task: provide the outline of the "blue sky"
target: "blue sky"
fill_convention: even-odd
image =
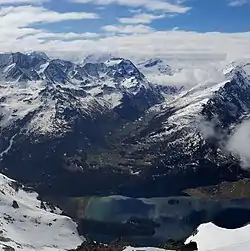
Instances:
[[[132,10],[144,13],[148,13],[157,15],[166,14],[165,18],[154,20],[147,25],[157,30],[168,30],[177,27],[182,30],[189,30],[201,32],[217,31],[220,32],[242,32],[250,30],[250,2],[244,1],[214,0],[187,0],[181,5],[191,9],[184,13],[167,13],[163,10],[151,11],[138,7],[125,6],[113,3],[111,4],[96,5],[93,3],[78,3],[68,0],[53,0],[44,4],[48,9],[52,9],[61,12],[77,12],[81,11],[88,12],[94,12],[100,14],[100,19],[88,20],[69,21],[48,25],[54,31],[67,31],[71,30],[77,32],[103,32],[101,27],[107,25],[119,25],[118,18],[127,17],[132,17],[136,14],[131,12]],[[230,6],[230,3],[235,3],[235,6]],[[151,0],[153,6],[155,0]]]
[[[167,52],[178,54],[198,52],[205,54],[221,54],[250,55],[249,47],[250,41],[250,0],[0,0],[0,50],[25,50],[68,51],[80,51],[84,54],[98,50],[108,52],[114,52],[128,55],[141,54],[162,54]]]

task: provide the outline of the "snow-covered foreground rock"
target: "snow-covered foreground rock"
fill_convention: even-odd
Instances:
[[[3,175],[0,173],[0,250],[45,251],[61,251],[75,248],[85,240],[77,234],[77,225],[70,218],[58,214],[60,210],[50,206],[45,203],[38,200],[37,198],[38,194],[33,192],[25,191],[19,184]]]
[[[246,251],[250,250],[250,225],[237,229],[231,230],[233,229],[225,229],[218,227],[211,223],[201,225],[198,229],[198,233],[196,235],[192,236],[187,239],[186,244],[192,241],[196,242],[198,245],[198,251]]]

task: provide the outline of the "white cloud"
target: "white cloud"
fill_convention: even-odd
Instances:
[[[10,5],[8,4],[24,4],[22,3],[29,4],[35,4],[44,2],[48,2],[51,0],[0,0],[0,5],[6,4]]]
[[[228,150],[238,155],[239,155],[240,159],[241,159],[243,168],[245,168],[250,169],[250,153],[249,149],[250,135],[250,121],[248,120],[249,121],[244,121],[242,124],[237,127],[234,133],[230,139],[228,143]]]
[[[197,65],[192,66],[186,64],[184,69],[170,76],[155,74],[156,73],[147,74],[148,79],[154,83],[156,83],[162,85],[171,85],[179,87],[183,87],[183,86],[187,89],[189,89],[196,85],[201,84],[208,84],[221,82],[225,80],[225,78],[221,71],[215,63],[213,65],[210,60],[210,64],[206,63],[205,65],[201,65],[199,61],[199,67],[197,67]]]
[[[230,0],[229,2],[229,6],[233,7],[237,7],[242,6],[246,4],[249,4],[250,2],[249,0]]]
[[[178,5],[178,1],[175,1],[177,3],[175,4],[172,3],[173,1],[159,0],[68,0],[72,2],[85,4],[86,3],[91,3],[99,5],[115,4],[119,4],[119,5],[131,7],[136,8],[144,8],[148,10],[155,11],[163,11],[169,13],[185,13],[191,9],[190,7],[186,7],[179,4]]]
[[[41,39],[45,38],[56,39],[68,40],[83,39],[88,39],[97,38],[101,35],[100,34],[87,32],[85,33],[76,33],[72,32],[66,33],[56,33],[44,32],[40,32],[35,35],[35,36],[37,39]]]
[[[148,24],[152,22],[154,20],[165,18],[166,16],[165,14],[157,15],[145,13],[141,13],[133,16],[134,17],[120,18],[118,19],[120,23],[131,24]]]
[[[13,6],[3,7],[0,9],[1,27],[8,28],[13,26],[18,27],[24,27],[32,24],[41,23],[49,23],[58,22],[66,20],[71,20],[92,19],[96,19],[100,17],[96,13],[78,12],[72,12],[60,13],[55,11],[49,10],[43,7],[39,6],[34,6],[28,5],[30,6]]]
[[[97,35],[92,33],[77,34],[75,33],[53,33],[37,28],[31,28],[35,24],[52,23],[67,20],[95,19],[100,17],[96,13],[76,12],[61,13],[46,9],[40,6],[30,6],[5,6],[0,9],[0,20],[1,18],[0,27],[1,32],[0,41],[0,45],[9,44],[9,50],[14,50],[15,44],[21,42],[22,40],[25,45],[25,41],[30,42],[32,41],[32,44],[27,43],[24,47],[34,46],[43,42],[42,38],[69,39],[79,39],[84,38],[97,37]]]
[[[110,25],[104,26],[103,25],[102,30],[109,32],[117,33],[128,34],[138,34],[149,33],[155,31],[151,27],[139,24],[140,25],[124,25],[126,26],[120,25]]]
[[[40,37],[39,33],[44,32],[31,28],[24,28],[20,29],[6,29],[1,33],[0,42],[0,47],[2,51],[23,51],[27,49],[38,50],[56,53],[61,56],[65,53],[72,55],[83,56],[92,53],[111,53],[111,54],[130,58],[137,61],[152,57],[156,57],[165,58],[170,64],[181,61],[188,65],[195,65],[197,62],[207,64],[213,61],[220,61],[225,59],[229,62],[239,59],[250,59],[250,53],[249,49],[250,39],[250,33],[208,33],[188,32],[179,30],[177,31],[154,31],[144,34],[131,34],[113,35],[97,38],[93,40],[77,38],[75,40],[65,41],[57,37],[56,39],[44,40]]]
[[[218,128],[218,120],[216,117],[214,118],[210,121],[205,120],[204,117],[200,116],[198,123],[198,129],[204,139],[208,140],[211,139],[215,139],[219,142],[223,143],[223,138],[224,134],[221,130],[220,132],[220,128]]]

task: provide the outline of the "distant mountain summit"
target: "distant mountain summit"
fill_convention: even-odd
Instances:
[[[152,58],[145,61],[138,63],[138,68],[145,74],[150,74],[148,73],[155,74],[172,75],[173,75],[173,72],[171,68],[163,59],[157,58]]]
[[[87,63],[102,63],[108,60],[113,57],[115,57],[112,54],[108,53],[103,53],[99,54],[100,53],[96,54],[91,54],[86,56],[81,63],[83,65]]]

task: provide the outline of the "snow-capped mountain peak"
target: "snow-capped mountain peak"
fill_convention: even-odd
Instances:
[[[105,63],[108,68],[109,68],[108,75],[113,77],[115,78],[134,77],[140,79],[144,78],[143,74],[142,74],[130,60],[122,58],[112,58],[105,62]]]
[[[157,58],[152,58],[145,61],[138,63],[138,67],[143,73],[147,75],[147,74],[162,75],[172,75],[173,73],[173,71],[169,65],[163,59]]]
[[[113,57],[115,57],[112,54],[108,53],[100,53],[98,54],[92,54],[88,55],[84,58],[83,62],[79,63],[82,65],[86,64],[87,63],[102,63],[108,60]],[[82,60],[77,60],[80,61]]]
[[[159,58],[152,58],[147,61],[143,63],[146,68],[152,67],[158,64],[158,65],[164,62],[163,61],[163,60]]]
[[[33,51],[26,54],[32,57],[35,57],[47,60],[50,60],[49,56],[44,52],[37,51]]]
[[[228,66],[224,68],[223,72],[225,76],[229,79],[233,77],[234,75],[238,75],[240,74],[244,77],[249,77],[250,75],[250,63],[248,62],[232,62],[232,63],[228,65]]]

